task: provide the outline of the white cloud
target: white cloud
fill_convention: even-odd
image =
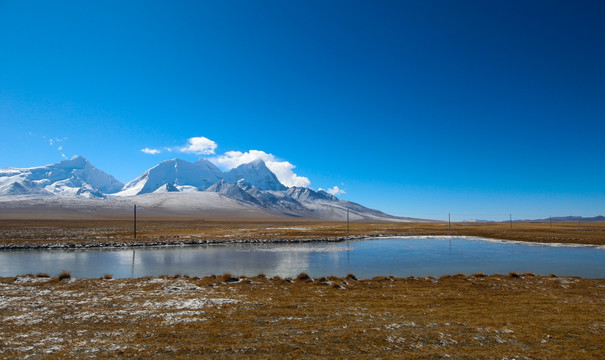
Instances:
[[[63,150],[63,146],[58,146],[57,150],[62,151]]]
[[[229,151],[222,155],[208,159],[218,166],[228,170],[236,167],[242,164],[248,163],[258,159],[263,160],[268,168],[273,172],[281,183],[288,187],[298,186],[307,187],[310,185],[310,180],[305,177],[299,176],[292,171],[296,167],[287,161],[281,161],[272,154],[259,150],[250,150],[250,151],[243,153],[239,151]]]
[[[157,149],[145,148],[140,150],[143,151],[141,152],[148,154],[155,155],[160,153],[161,151]]]
[[[338,186],[334,186],[334,187],[327,189],[326,191],[330,194],[334,196],[336,196],[340,194],[346,194],[346,193],[342,188],[341,190]],[[320,190],[322,190],[321,188]]]
[[[49,145],[55,145],[53,144],[60,142],[65,141],[69,138],[68,137],[64,137],[62,138],[49,138]],[[44,136],[42,137],[45,139],[48,137]],[[31,133],[30,134],[31,136]]]
[[[209,160],[224,170],[229,170],[243,164],[259,159],[263,160],[268,168],[273,172],[281,183],[289,187],[298,186],[305,187],[309,187],[311,181],[307,178],[293,173],[295,166],[287,161],[281,161],[272,154],[259,150],[251,150],[247,152],[233,151],[229,151],[223,154],[207,159]],[[215,154],[215,151],[218,146],[216,142],[205,137],[192,137],[187,140],[187,145],[183,147],[164,147],[164,150],[168,152],[175,151],[200,155],[210,155]],[[158,154],[162,150],[146,148],[140,151],[149,154]]]
[[[188,153],[192,153],[200,155],[207,155],[214,154],[217,147],[217,143],[205,137],[193,137],[188,139],[188,145],[184,147],[178,149],[179,151]]]

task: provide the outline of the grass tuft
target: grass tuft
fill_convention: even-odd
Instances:
[[[300,273],[296,279],[296,280],[301,281],[311,282],[313,281],[312,277],[308,274],[304,272]]]
[[[58,279],[61,280],[67,280],[71,278],[71,276],[70,272],[64,270],[58,275]]]
[[[104,274],[103,278],[107,280],[112,279],[113,277],[113,275],[111,274],[105,273],[107,274]]]
[[[37,277],[40,278],[49,278],[50,276],[49,274],[40,272],[40,273],[37,274]]]
[[[520,276],[518,273],[514,272],[510,272],[509,275],[509,277],[514,278],[521,278],[521,274]]]
[[[482,272],[478,272],[476,273],[475,273],[471,276],[476,277],[486,277],[487,275]]]

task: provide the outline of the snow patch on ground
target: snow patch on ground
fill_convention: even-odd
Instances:
[[[585,247],[605,250],[605,245],[578,244],[574,243],[553,243],[535,242],[511,240],[496,239],[472,236],[463,236],[441,235],[424,235],[420,236],[416,235],[410,236],[389,236],[389,238],[406,239],[430,239],[443,240],[460,239],[506,244],[516,244],[530,246],[564,247],[579,248]],[[368,239],[382,239],[377,237]]]

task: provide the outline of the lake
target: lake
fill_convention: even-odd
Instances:
[[[570,245],[547,245],[464,237],[398,237],[370,239],[333,243],[314,243],[209,245],[124,249],[70,250],[34,250],[0,251],[0,276],[12,276],[30,273],[44,272],[54,276],[64,270],[79,278],[96,278],[108,273],[118,278],[184,274],[195,276],[229,273],[250,276],[264,273],[271,276],[294,277],[305,271],[315,277],[331,275],[344,276],[350,272],[361,278],[368,278],[381,275],[393,275],[399,277],[453,274],[460,273],[470,274],[478,272],[507,274],[512,271],[548,275],[552,273],[562,276],[580,276],[590,278],[605,278],[605,247]]]

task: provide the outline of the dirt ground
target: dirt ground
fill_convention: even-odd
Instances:
[[[452,223],[449,229],[447,223],[351,223],[348,232],[346,223],[309,221],[227,221],[213,220],[179,221],[169,220],[137,221],[137,238],[134,240],[133,221],[117,220],[76,220],[72,221],[34,220],[0,220],[0,248],[24,248],[62,246],[81,246],[85,247],[108,246],[151,245],[216,242],[269,242],[282,241],[343,240],[347,238],[398,235],[463,235],[522,241],[553,243],[572,243],[605,245],[605,223],[553,223],[552,227],[547,223],[513,223],[512,227],[507,223]]]
[[[205,278],[171,277],[128,279],[64,279],[40,277],[34,275],[0,279],[0,358],[108,358],[112,357],[157,358],[299,358],[514,359],[605,359],[605,279],[593,279],[545,277],[529,274],[450,276],[438,278],[393,278],[381,277],[367,280],[350,278],[292,279],[268,279],[263,276],[245,278],[226,275]]]

